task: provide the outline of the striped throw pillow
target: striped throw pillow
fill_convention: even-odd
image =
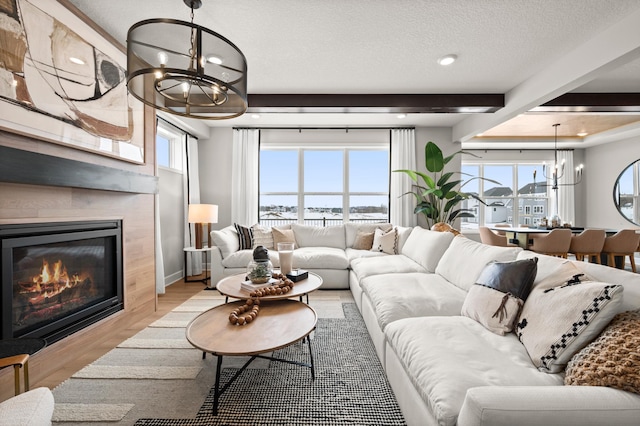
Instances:
[[[238,224],[234,222],[234,226],[237,232],[239,241],[239,250],[252,249],[253,247],[253,233],[251,228],[245,227]]]

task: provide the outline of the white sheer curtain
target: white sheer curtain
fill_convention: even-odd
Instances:
[[[195,247],[195,233],[194,226],[188,222],[188,208],[189,204],[196,204],[200,203],[200,190],[199,179],[198,156],[198,139],[185,133],[185,156],[183,156],[183,185],[185,197],[184,210],[184,247]],[[188,255],[185,267],[187,276],[202,274],[203,269],[201,252],[196,252]]]
[[[558,150],[558,160],[561,165],[564,161],[564,174],[559,180],[559,184],[569,184],[567,185],[560,185],[558,191],[559,206],[558,207],[558,213],[563,223],[568,223],[575,224],[575,186],[571,184],[575,183],[575,174],[573,156],[573,150]]]
[[[547,182],[549,189],[549,212],[548,217],[550,220],[552,216],[557,213],[562,223],[568,223],[575,224],[575,186],[570,184],[575,183],[575,174],[572,150],[557,150],[557,157],[558,164],[564,164],[564,171],[562,175],[558,180],[558,190],[552,189],[553,181],[551,177],[553,172],[554,162],[547,163],[548,177]]]
[[[233,223],[237,223],[246,226],[250,226],[258,222],[258,190],[259,176],[258,172],[259,158],[259,130],[255,129],[234,129],[233,137],[232,172],[232,192],[231,219]]]
[[[405,173],[394,173],[393,170],[406,169],[416,170],[415,147],[415,129],[393,129],[391,132],[391,166],[390,195],[390,221],[395,225],[407,227],[412,227],[417,225],[417,216],[414,214],[415,200],[414,196],[401,196],[412,190],[412,181]]]

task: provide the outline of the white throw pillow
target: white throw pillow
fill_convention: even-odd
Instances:
[[[271,228],[265,227],[258,224],[252,225],[253,241],[253,246],[254,250],[257,246],[262,246],[268,249],[274,249],[274,243],[273,236]]]
[[[293,224],[290,226],[295,235],[295,239],[299,247],[330,247],[334,248],[345,249],[345,231],[343,226],[335,226],[323,227]]]
[[[395,227],[389,231],[386,232],[381,229],[376,229],[374,233],[374,237],[372,247],[370,251],[383,252],[389,254],[398,254],[397,249],[397,231]]]
[[[539,370],[550,373],[562,372],[570,358],[595,338],[607,325],[617,313],[623,297],[623,286],[606,283],[587,281],[578,283],[567,283],[554,287],[535,286],[526,301],[515,329],[517,336],[525,347],[534,364]]]
[[[434,272],[442,256],[454,238],[454,234],[449,232],[440,232],[428,230],[420,227],[415,227],[409,235],[400,252],[425,268],[429,272]]]
[[[223,259],[228,257],[232,253],[236,253],[239,249],[239,245],[238,236],[233,226],[229,226],[219,230],[215,230],[210,232],[213,242],[213,244],[219,248]]]
[[[468,291],[475,282],[486,265],[491,261],[508,261],[515,260],[517,254],[523,249],[518,248],[490,246],[472,240],[468,238],[462,238],[458,237],[454,238],[437,265],[435,272],[450,282],[463,290]]]
[[[461,315],[468,317],[480,323],[491,332],[501,335],[511,332],[517,319],[523,305],[523,300],[509,293],[505,293],[496,289],[480,285],[474,285],[467,294],[461,310]]]

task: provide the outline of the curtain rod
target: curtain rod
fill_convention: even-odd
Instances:
[[[348,132],[350,130],[390,130],[411,129],[415,130],[416,127],[410,126],[408,127],[233,127],[234,130],[301,130],[344,130]]]
[[[468,149],[462,148],[462,150],[466,152],[479,151],[485,151],[483,152],[492,151],[517,151],[521,152],[528,151],[553,151],[553,148],[525,148],[521,149],[513,148],[496,148],[498,149],[490,148],[472,148]],[[574,151],[576,148],[558,148],[557,151]]]

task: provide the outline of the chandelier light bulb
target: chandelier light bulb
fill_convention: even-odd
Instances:
[[[218,65],[222,64],[222,59],[214,55],[210,55],[206,58],[207,62]]]
[[[157,54],[159,64],[163,67],[166,66],[166,65],[168,61],[168,56],[164,51],[163,53],[162,51]]]

